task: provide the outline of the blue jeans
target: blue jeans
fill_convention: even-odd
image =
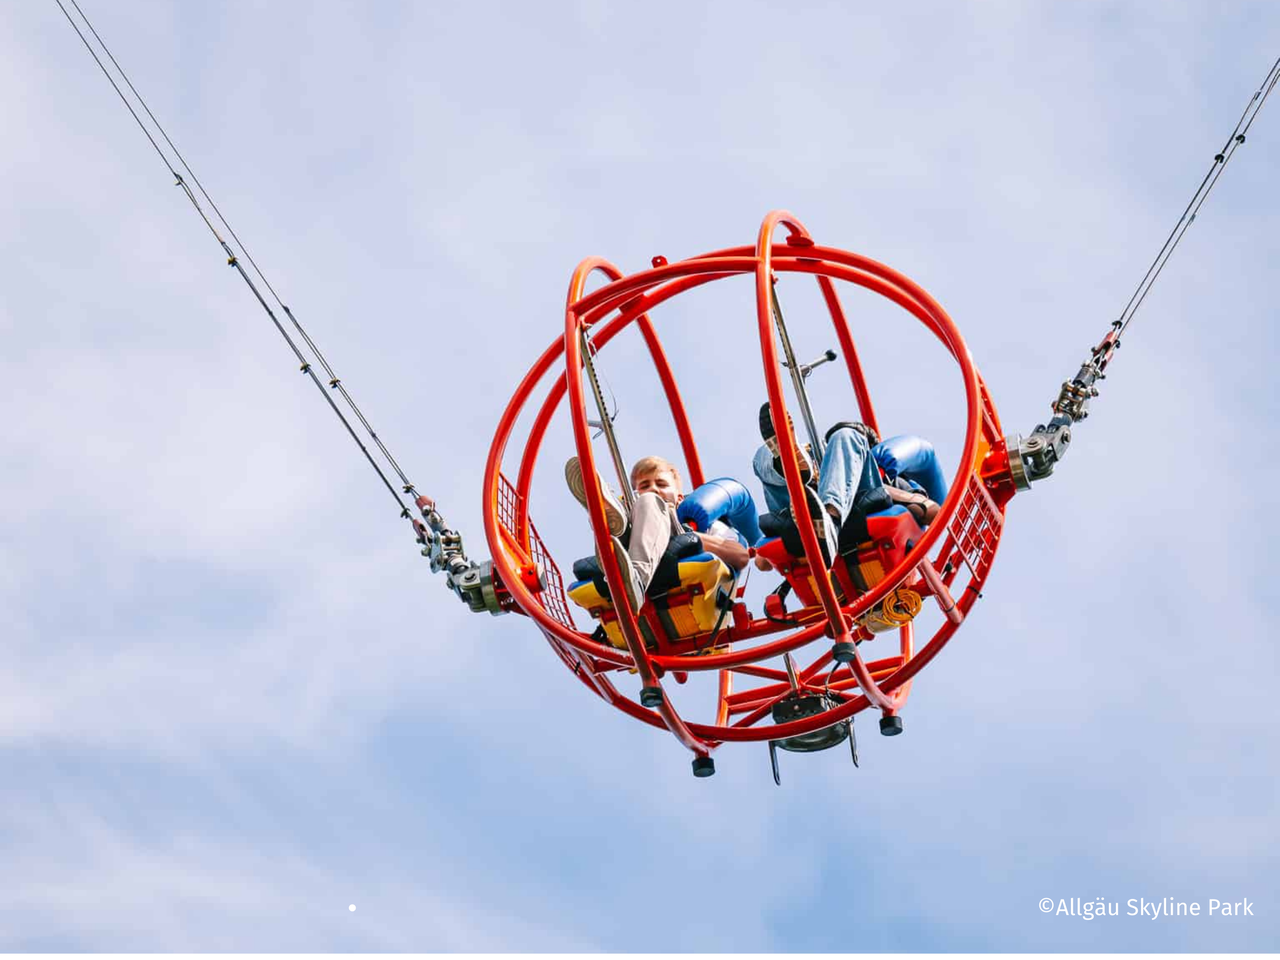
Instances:
[[[861,433],[846,427],[835,431],[830,437],[819,472],[817,489],[821,501],[836,508],[842,525],[859,495],[883,486],[883,481],[866,439]],[[763,444],[757,451],[753,460],[753,471],[763,486],[766,505],[771,512],[778,512],[790,503],[785,478],[773,465],[773,454]]]

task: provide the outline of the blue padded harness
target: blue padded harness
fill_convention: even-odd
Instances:
[[[743,485],[732,478],[722,477],[704,483],[683,499],[677,509],[677,516],[680,521],[691,525],[704,534],[715,520],[721,520],[733,527],[749,547],[759,542],[762,536],[759,526],[757,509],[751,495]]]

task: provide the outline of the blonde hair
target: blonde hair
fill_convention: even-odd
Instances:
[[[630,472],[630,481],[633,488],[635,487],[639,478],[663,472],[669,472],[675,481],[677,488],[681,488],[681,480],[679,472],[675,465],[660,456],[646,456],[635,463]]]

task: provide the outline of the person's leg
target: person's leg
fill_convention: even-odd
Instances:
[[[774,457],[768,445],[761,445],[753,458],[753,471],[763,487],[766,506],[769,511],[778,513],[785,509],[790,502],[785,477],[774,467]]]
[[[789,501],[785,485],[785,476],[777,437],[769,404],[765,402],[759,410],[759,427],[765,446],[757,452],[753,465],[753,469],[766,487],[766,502],[770,501],[770,493],[775,494],[774,501],[781,497],[780,506],[769,505],[770,511],[777,512]],[[800,444],[794,450],[802,481],[806,485],[812,482],[814,470],[810,446]],[[792,422],[788,414],[788,423]]]
[[[776,514],[788,509],[791,502],[784,475],[779,471],[770,447],[766,445],[759,448],[753,460],[753,469],[764,490],[766,503],[770,511]],[[801,511],[801,517],[807,512],[813,522],[824,554],[823,559],[830,564],[837,550],[839,525],[834,520],[834,514],[824,509],[812,485],[805,484],[806,509]],[[762,570],[768,568],[757,563]]]
[[[604,505],[606,518],[611,535],[620,537],[627,527],[627,510],[625,504],[613,491],[606,481],[600,480],[600,489]],[[571,493],[585,509],[589,509],[583,472],[578,458],[574,456],[565,463],[565,478]]]
[[[821,500],[842,525],[860,494],[884,485],[866,439],[861,433],[850,428],[841,428],[832,433],[828,441],[819,476],[818,492]]]
[[[640,596],[648,589],[657,567],[673,536],[678,535],[684,531],[676,516],[675,508],[656,493],[649,492],[637,495],[632,509],[630,538],[627,552],[629,556]]]

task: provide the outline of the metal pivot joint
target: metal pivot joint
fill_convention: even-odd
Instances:
[[[1105,338],[1097,345],[1074,379],[1064,384],[1053,406],[1054,416],[1047,425],[1039,425],[1025,441],[1018,434],[1006,438],[1002,457],[996,457],[987,479],[989,486],[1008,479],[1018,491],[1028,489],[1032,482],[1048,477],[1064,455],[1071,438],[1069,426],[1087,416],[1088,401],[1098,395],[1097,381],[1103,379],[1105,370],[1124,333],[1200,210],[1237,148],[1246,142],[1246,135],[1267,97],[1280,81],[1280,58],[1276,59],[1259,88],[1252,96],[1223,147],[1214,155],[1213,163],[1118,318]]]
[[[423,521],[413,520],[419,543],[423,544],[421,553],[428,558],[433,573],[445,572],[447,586],[474,612],[488,612],[495,616],[509,612],[503,601],[506,591],[490,560],[479,563],[467,559],[460,535],[449,527],[431,498],[419,495],[414,502],[422,513]]]
[[[987,483],[1011,480],[1018,491],[1028,489],[1032,482],[1048,477],[1064,455],[1071,438],[1069,426],[1087,416],[1088,401],[1099,394],[1095,383],[1104,378],[1104,372],[1124,333],[1200,210],[1237,148],[1245,142],[1247,133],[1267,97],[1280,81],[1280,58],[1276,59],[1259,88],[1252,96],[1223,147],[1214,156],[1211,166],[1117,320],[1113,321],[1111,330],[1097,346],[1074,379],[1064,384],[1053,406],[1054,416],[1047,425],[1038,425],[1026,441],[1017,435],[1005,437],[1004,458],[997,458]],[[1003,469],[1002,460],[1007,460],[1007,470]]]
[[[1114,321],[1112,328],[1099,344],[1092,348],[1090,358],[1084,362],[1074,378],[1063,383],[1058,396],[1052,405],[1054,415],[1047,424],[1039,424],[1026,439],[1015,433],[1005,438],[1010,476],[1018,490],[1028,490],[1032,483],[1047,478],[1065,455],[1071,441],[1071,425],[1087,418],[1089,401],[1100,394],[1096,383],[1105,378],[1105,370],[1120,342],[1121,321]]]

